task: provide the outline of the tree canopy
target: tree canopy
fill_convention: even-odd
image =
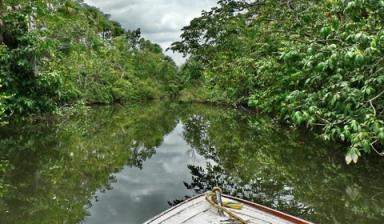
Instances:
[[[284,0],[219,0],[218,6],[202,13],[201,17],[195,19],[187,26],[183,28],[182,40],[174,43],[172,49],[191,56],[202,68],[201,77],[209,97],[235,104],[245,104],[262,112],[270,113],[295,125],[305,125],[311,128],[320,130],[321,135],[324,139],[341,141],[348,145],[346,156],[346,163],[356,162],[363,152],[368,153],[375,152],[384,157],[381,151],[384,141],[384,59],[384,1],[374,0],[337,0],[317,1],[300,0],[296,1]],[[183,76],[192,74],[186,71]]]
[[[160,46],[142,38],[140,30],[128,31],[124,30],[118,22],[110,20],[108,15],[103,13],[99,10],[80,1],[70,0],[63,1],[55,0],[22,1],[4,0],[0,2],[0,77],[2,88],[0,96],[0,113],[4,115],[50,112],[61,106],[76,103],[106,103],[159,98],[172,94],[174,88],[167,85],[176,78],[177,68],[174,62],[168,57],[164,55]]]

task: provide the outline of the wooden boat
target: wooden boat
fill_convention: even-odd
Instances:
[[[232,206],[238,208],[225,208],[218,204],[211,204],[211,203],[206,194],[201,194],[189,199],[149,220],[144,224],[215,224],[237,224],[241,223],[256,224],[310,224],[310,222],[304,220],[272,209],[252,202],[226,195],[220,195],[218,200],[227,204],[240,205],[238,206]]]

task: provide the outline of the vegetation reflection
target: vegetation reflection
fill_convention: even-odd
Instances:
[[[189,166],[192,176],[192,182],[186,182],[184,186],[198,193],[202,193],[217,185],[222,187],[225,193],[243,198],[319,223],[376,223],[384,217],[383,209],[384,201],[380,196],[384,193],[382,178],[379,167],[380,161],[372,162],[365,161],[351,168],[343,163],[342,147],[327,145],[300,131],[282,127],[272,120],[258,116],[251,116],[232,110],[219,111],[204,108],[198,115],[190,116],[184,119],[185,129],[185,138],[192,147],[198,152],[211,160],[206,167]],[[330,153],[329,148],[338,149],[339,154]]]
[[[60,116],[28,121],[15,121],[0,130],[1,138],[0,143],[0,223],[47,223],[55,223],[59,220],[64,223],[80,223],[87,214],[87,209],[91,204],[94,193],[99,190],[103,192],[112,188],[112,183],[116,181],[115,173],[121,171],[124,166],[143,168],[143,163],[156,153],[156,148],[162,144],[164,136],[171,132],[180,121],[184,125],[183,137],[193,151],[205,157],[207,164],[203,167],[196,165],[189,165],[191,176],[186,179],[184,184],[193,194],[202,193],[216,185],[221,186],[225,193],[247,199],[319,223],[377,223],[384,217],[383,180],[381,171],[382,162],[372,157],[352,166],[347,166],[344,162],[342,146],[329,145],[302,131],[283,126],[271,119],[239,110],[195,104],[161,104],[152,103],[127,107],[101,107],[90,109],[71,110]],[[171,205],[180,202],[180,198],[173,198]]]
[[[171,131],[176,124],[176,118],[171,109],[158,104],[145,106],[134,106],[130,108],[103,108],[88,110],[65,117],[58,121],[41,121],[27,125],[17,125],[8,127],[1,130],[3,138],[0,143],[0,156],[2,160],[1,172],[5,174],[0,184],[2,193],[0,199],[0,223],[17,223],[21,220],[25,223],[55,223],[59,220],[64,223],[79,223],[86,214],[86,205],[90,203],[90,196],[97,190],[110,189],[110,184],[114,181],[114,177],[111,173],[118,172],[125,165],[141,167],[144,160],[150,158],[155,152],[155,148],[161,144],[164,135]]]

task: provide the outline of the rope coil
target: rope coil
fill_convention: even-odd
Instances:
[[[214,187],[211,192],[207,192],[206,196],[206,200],[210,203],[210,205],[218,209],[220,213],[225,213],[232,219],[240,223],[241,224],[247,224],[247,221],[246,221],[228,209],[227,208],[237,209],[241,209],[242,207],[243,206],[239,203],[233,202],[222,202],[221,198],[222,190],[218,187]],[[216,199],[212,198],[216,196]],[[219,196],[218,198],[217,196],[218,194]]]

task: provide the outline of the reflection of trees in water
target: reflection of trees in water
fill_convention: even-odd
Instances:
[[[371,158],[353,167],[345,165],[342,154],[338,152],[336,145],[326,145],[310,135],[279,126],[271,120],[245,114],[232,110],[222,110],[215,107],[215,111],[201,109],[193,112],[194,116],[185,116],[183,122],[185,126],[184,135],[186,141],[200,154],[214,162],[206,167],[189,166],[193,181],[185,183],[186,188],[196,193],[203,193],[217,185],[223,188],[225,193],[268,206],[315,222],[326,223],[377,223],[384,215],[381,209],[384,205],[384,200],[375,196],[383,194],[383,179],[377,178],[383,176],[381,172],[380,163]],[[183,200],[177,199],[169,204],[179,203]]]
[[[189,117],[183,121],[184,125],[184,130],[183,135],[184,139],[188,142],[188,144],[192,146],[194,150],[198,152],[206,158],[209,159],[213,159],[217,157],[216,152],[214,147],[210,141],[208,134],[209,122],[206,118],[200,115],[193,114]]]
[[[143,167],[143,164],[146,160],[151,158],[156,152],[156,151],[155,147],[149,148],[144,147],[143,145],[138,145],[140,146],[133,146],[135,147],[131,149],[131,155],[129,159],[128,165],[131,167],[136,167],[140,169],[144,168]]]
[[[86,211],[85,205],[91,206],[90,196],[97,190],[104,192],[111,189],[116,179],[113,173],[118,172],[126,165],[142,168],[143,162],[151,157],[156,153],[155,149],[161,144],[164,136],[174,129],[177,123],[177,117],[173,110],[162,104],[151,104],[146,106],[131,106],[127,108],[114,109],[110,108],[97,108],[87,111],[77,112],[62,118],[43,121],[36,123],[24,122],[1,128],[0,133],[3,137],[0,141],[0,159],[5,159],[12,169],[8,169],[0,188],[7,186],[7,194],[0,198],[0,223],[16,223],[21,220],[27,220],[38,223],[54,223],[58,220],[69,223],[78,223],[84,218]]]
[[[117,180],[112,173],[120,171],[125,165],[142,168],[144,161],[151,158],[156,152],[156,148],[162,143],[164,136],[173,130],[179,120],[184,124],[184,138],[192,148],[192,152],[196,152],[212,162],[205,167],[189,166],[193,181],[185,183],[185,187],[196,193],[201,193],[217,185],[223,187],[225,193],[251,200],[320,223],[379,223],[384,205],[383,194],[383,177],[380,164],[372,160],[366,161],[362,160],[357,166],[344,166],[343,155],[339,156],[311,137],[280,127],[270,120],[242,113],[236,110],[197,105],[173,105],[151,104],[118,109],[104,108],[94,109],[55,120],[34,123],[28,122],[1,128],[0,151],[0,160],[7,160],[5,174],[0,180],[0,185],[6,186],[7,192],[0,200],[0,223],[15,223],[19,220],[29,220],[39,223],[56,223],[58,219],[68,223],[80,223],[86,212],[84,205],[90,203],[89,198],[96,190],[105,191],[112,188],[112,183]],[[184,199],[180,199],[169,203],[174,204]]]

